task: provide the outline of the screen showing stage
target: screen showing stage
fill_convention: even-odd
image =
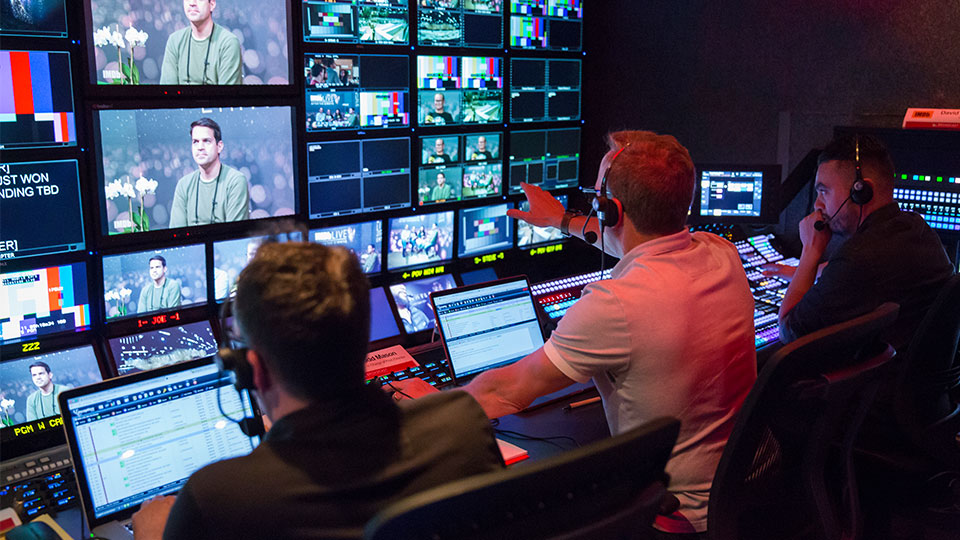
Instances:
[[[102,233],[110,235],[252,220],[295,214],[297,205],[296,188],[297,169],[294,157],[291,107],[236,107],[172,109],[102,110],[95,116],[97,122],[101,216],[103,225]]]
[[[62,38],[67,37],[67,28],[65,4],[66,0],[47,0],[43,2],[15,0],[4,0],[0,5],[0,35],[23,36],[32,36]]]
[[[447,202],[466,199],[500,196],[502,188],[502,164],[500,160],[501,133],[484,133],[467,135],[447,135],[420,138],[421,152],[418,186],[418,205]]]
[[[107,256],[103,257],[104,302],[106,319],[122,318],[176,309],[206,302],[207,296],[206,263],[204,245],[198,244],[185,246]]]
[[[116,374],[124,375],[161,367],[216,354],[218,345],[209,321],[204,320],[183,325],[159,329],[143,333],[113,338],[107,341]]]
[[[214,265],[214,299],[219,301],[235,294],[237,278],[242,270],[254,257],[258,248],[264,243],[273,242],[301,241],[302,235],[298,232],[291,232],[282,234],[259,236],[222,241],[213,243]]]
[[[287,2],[283,0],[232,0],[217,2],[161,2],[150,0],[88,0],[90,22],[87,39],[91,82],[100,85],[284,85],[290,83]]]
[[[510,46],[514,48],[546,50],[565,50],[576,51],[581,49],[582,37],[582,0],[511,0],[510,23]]]
[[[409,44],[409,20],[407,0],[338,0],[334,3],[327,0],[303,0],[303,35],[306,42],[393,44]]]
[[[91,320],[86,267],[84,263],[76,263],[67,265],[4,273],[0,274],[0,342],[4,343],[32,339],[62,333],[86,330],[91,324]]]
[[[421,0],[418,4],[418,41],[420,45],[463,47],[484,47],[499,48],[503,46],[503,0],[455,0]]]
[[[514,58],[511,62],[510,122],[531,122],[576,120],[580,118],[581,60]]]
[[[701,198],[700,215],[717,217],[728,216],[750,216],[759,217],[761,213],[763,175],[762,171],[737,171],[701,170],[700,186]]]
[[[409,207],[411,175],[409,138],[394,138],[310,143],[307,147],[307,172],[309,217],[312,219]]]
[[[370,335],[370,341],[376,341],[398,336],[400,331],[392,310],[388,302],[385,291],[382,287],[370,288],[370,302],[371,312]]]
[[[60,415],[60,410],[57,398],[63,390],[100,382],[102,378],[95,353],[91,344],[80,347],[26,357],[0,363],[0,427],[7,428],[33,421]]]
[[[0,149],[11,149],[68,146],[76,145],[76,132],[70,57],[69,52],[27,51],[0,50]]]
[[[453,259],[454,223],[454,211],[424,214],[389,219],[388,254],[387,264],[390,271],[434,264]]]
[[[429,296],[431,292],[451,289],[457,286],[452,275],[446,274],[444,275],[396,284],[389,287],[397,309],[397,313],[407,334],[433,329],[435,325],[435,316],[429,301]]]
[[[0,163],[0,259],[17,258],[83,250],[85,243],[80,193],[78,164],[76,160],[46,161],[14,163]],[[57,219],[37,219],[38,216],[45,216]]]
[[[306,128],[308,132],[347,129],[403,127],[410,125],[409,94],[410,81],[409,70],[409,58],[405,56],[384,55],[307,54],[304,63],[304,72],[306,92]]]
[[[417,56],[418,123],[424,126],[493,123],[502,121],[503,84],[502,59],[495,57]]]
[[[520,248],[554,242],[562,241],[564,238],[559,229],[552,227],[540,227],[534,226],[523,220],[517,220],[518,240],[517,244]],[[568,207],[568,195],[558,195],[554,197],[561,202],[564,208]],[[520,210],[525,212],[529,211],[529,201],[523,201],[517,204]]]
[[[364,273],[371,274],[380,272],[382,264],[382,220],[350,224],[334,227],[310,230],[310,240],[321,244],[335,246],[342,246],[350,250],[359,260]]]
[[[552,190],[578,186],[580,134],[579,128],[521,131],[510,132],[510,157],[509,161],[510,175],[509,194],[523,193],[520,184],[524,182],[537,185],[546,190]]]
[[[506,215],[508,204],[500,204],[499,205],[471,208],[464,208],[459,211],[460,221],[460,240],[458,244],[458,256],[463,257],[478,255],[511,248],[513,244],[513,220]]]

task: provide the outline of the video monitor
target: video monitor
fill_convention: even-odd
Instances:
[[[473,285],[490,281],[494,281],[499,279],[493,266],[488,266],[461,273],[460,278],[464,286]]]
[[[0,126],[0,149],[12,149],[75,146],[77,141],[71,70],[69,53],[56,51],[22,51],[0,50]]]
[[[544,50],[578,51],[582,46],[582,0],[511,0],[510,23],[510,46],[514,48]]]
[[[350,250],[359,260],[364,273],[371,274],[380,272],[382,265],[382,248],[383,224],[381,220],[360,223],[354,223],[340,226],[316,229],[310,230],[310,241],[332,246],[342,246]]]
[[[500,133],[482,133],[467,135],[442,135],[420,138],[420,165],[417,190],[419,205],[448,202],[466,199],[500,196],[502,188],[502,164],[500,160]]]
[[[519,58],[513,58],[511,61],[510,122],[566,121],[580,119],[581,60]]]
[[[218,344],[209,321],[204,320],[177,326],[163,328],[137,334],[111,338],[108,342],[113,364],[117,374],[121,376],[214,355],[218,350]]]
[[[86,267],[85,263],[75,263],[66,265],[0,273],[0,343],[23,341],[62,333],[77,332],[88,329],[91,324],[91,318]]]
[[[418,123],[424,126],[494,123],[502,121],[502,99],[503,89],[502,58],[496,57],[417,56]]]
[[[64,390],[100,382],[102,378],[94,349],[90,344],[84,346],[24,357],[0,363],[0,427],[7,431],[12,427],[60,415],[58,400],[59,394]],[[8,439],[5,432],[4,440]]]
[[[296,162],[293,149],[292,108],[287,106],[271,107],[232,107],[177,109],[134,109],[100,110],[95,118],[98,141],[97,164],[102,234],[112,235],[254,220],[294,214],[297,210]]]
[[[75,159],[14,163],[0,163],[0,259],[19,258],[83,250],[85,242],[79,183],[78,163]],[[38,216],[56,217],[56,219],[37,219]]]
[[[301,241],[302,237],[300,231],[280,234],[255,236],[231,240],[213,242],[213,250],[214,280],[213,285],[214,297],[216,301],[224,300],[229,296],[235,295],[237,278],[243,269],[254,257],[258,248],[265,243],[274,242]]]
[[[120,86],[141,85],[286,85],[291,81],[289,55],[288,2],[281,0],[227,0],[205,2],[138,0],[87,0],[87,50],[91,84]]]
[[[397,308],[397,313],[407,334],[433,329],[435,325],[435,316],[430,303],[429,296],[431,292],[453,289],[457,286],[453,276],[448,274],[388,286]]]
[[[383,287],[374,287],[370,289],[370,305],[371,311],[370,334],[370,341],[373,342],[398,336],[400,331],[393,313],[387,299],[386,293]]]
[[[559,229],[552,227],[542,227],[534,226],[523,220],[517,220],[518,241],[517,245],[521,248],[543,244],[562,241],[564,238]],[[568,195],[559,195],[554,197],[561,202],[564,208],[568,207]],[[530,210],[529,202],[525,200],[517,204],[520,210],[526,212]]]
[[[321,142],[307,144],[307,169],[309,218],[313,219],[410,207],[411,166],[410,161],[410,138],[390,138]]]
[[[418,41],[420,45],[463,47],[482,47],[499,48],[503,46],[503,0],[421,0],[418,4]]]
[[[579,128],[520,131],[510,132],[510,157],[509,161],[510,175],[509,194],[522,193],[521,183],[535,184],[545,190],[552,190],[578,186],[580,134]]]
[[[116,255],[104,255],[103,268],[105,318],[109,320],[178,309],[184,307],[206,303],[207,295],[206,263],[204,245],[192,245]]]
[[[454,223],[454,211],[429,214],[421,214],[389,219],[387,268],[391,271],[444,262],[453,259]]]
[[[506,215],[509,206],[505,203],[497,205],[471,208],[464,208],[459,211],[460,221],[458,251],[458,257],[468,257],[513,248],[513,220]]]
[[[781,180],[781,167],[777,165],[763,165],[697,164],[697,186],[690,221],[694,223],[724,222],[737,223],[775,223],[779,222],[778,190]]]
[[[304,71],[306,94],[306,128],[308,132],[348,129],[401,127],[410,125],[409,96],[409,58],[405,56],[383,55],[309,54],[305,56]]]
[[[418,190],[419,205],[456,201],[462,199],[462,177],[463,171],[461,167],[441,165],[433,167],[421,167],[419,171]]]
[[[6,0],[0,3],[0,35],[63,38],[67,38],[66,0],[27,1],[21,0]]]
[[[400,45],[409,43],[409,17],[407,0],[303,0],[303,35],[306,42],[352,43],[371,44],[395,44]]]

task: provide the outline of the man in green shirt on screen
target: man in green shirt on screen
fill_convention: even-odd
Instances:
[[[166,277],[167,267],[165,258],[159,255],[155,255],[149,259],[149,270],[150,282],[143,286],[138,301],[138,313],[147,313],[163,309],[181,306],[181,289],[180,284],[177,280]]]
[[[430,201],[441,201],[451,199],[453,195],[453,188],[448,184],[446,184],[445,174],[441,172],[438,172],[436,178],[436,184],[432,190],[430,196]]]
[[[187,27],[173,32],[167,40],[161,70],[160,84],[196,84],[229,85],[242,83],[242,59],[239,39],[223,26],[214,24],[212,14],[217,4],[216,0],[183,0],[184,11],[190,23]]]
[[[32,381],[38,389],[26,399],[26,421],[36,420],[59,414],[58,397],[63,390],[70,388],[66,385],[54,384],[53,375],[48,364],[38,361],[29,366]]]

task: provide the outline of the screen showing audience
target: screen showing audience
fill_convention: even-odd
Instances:
[[[111,235],[216,224],[291,215],[296,212],[296,167],[294,158],[291,107],[224,107],[219,108],[114,110],[100,110],[98,116],[98,167],[103,233]]]
[[[241,271],[254,257],[258,248],[266,242],[276,242],[301,241],[301,235],[298,231],[268,236],[258,236],[217,242],[213,242],[214,264],[214,299],[218,301],[231,297],[236,293],[236,281]]]
[[[400,331],[388,302],[385,291],[382,287],[370,288],[371,323],[370,332],[370,341],[376,341],[398,336]]]
[[[56,38],[67,38],[67,28],[65,4],[66,0],[49,0],[38,2],[6,0],[0,3],[0,35],[49,37]]]
[[[63,333],[85,330],[91,325],[91,318],[86,267],[83,262],[0,274],[0,342],[4,343],[31,339]]]
[[[409,44],[409,20],[407,0],[338,0],[334,3],[327,0],[303,0],[303,39],[308,42],[391,44]]]
[[[425,126],[493,123],[502,121],[503,76],[501,71],[502,59],[495,57],[417,56],[417,86],[419,94],[418,123]]]
[[[421,153],[418,187],[418,201],[420,205],[453,201],[464,199],[492,197],[500,195],[502,188],[502,164],[499,160],[501,133],[483,133],[470,135],[446,135],[421,138]]]
[[[389,219],[388,254],[388,270],[396,270],[432,264],[453,259],[454,221],[454,211],[424,214]]]
[[[78,164],[76,160],[57,160],[19,163],[0,163],[0,259],[19,258],[83,250],[85,243],[80,193]],[[51,219],[37,219],[38,215]]]
[[[290,80],[288,53],[287,3],[283,0],[225,0],[205,2],[191,2],[140,0],[88,0],[91,20],[87,41],[92,83],[104,85],[286,85]]]
[[[96,356],[91,345],[26,357],[0,363],[0,427],[7,428],[29,422],[60,415],[60,410],[57,398],[63,390],[100,382],[102,379]]]
[[[397,309],[397,313],[407,334],[435,328],[435,315],[430,304],[429,297],[431,292],[455,288],[456,284],[452,275],[448,274],[389,286]]]
[[[760,216],[762,207],[762,193],[763,171],[737,171],[703,170],[701,174],[700,184],[701,196],[700,215],[720,217],[725,216]]]
[[[544,50],[580,50],[582,39],[582,0],[511,0],[510,23],[510,46],[514,48]]]
[[[564,238],[559,229],[554,227],[542,227],[534,226],[523,220],[517,220],[518,240],[518,247],[522,248],[542,244],[564,240]],[[559,195],[555,196],[562,204],[564,208],[567,208],[568,202],[568,195]],[[529,201],[523,201],[517,204],[520,210],[525,212],[529,211]]]
[[[154,330],[143,333],[113,338],[108,341],[112,359],[117,375],[124,375],[161,367],[217,354],[218,345],[209,321],[199,321],[183,325]]]
[[[521,131],[510,132],[510,156],[509,161],[510,175],[509,194],[522,193],[521,183],[535,184],[545,190],[551,190],[578,186],[580,132],[579,128]]]
[[[310,241],[332,246],[342,246],[350,250],[359,260],[364,273],[371,274],[380,272],[382,264],[382,221],[378,220],[369,222],[357,223],[333,227],[310,230]]]
[[[581,60],[515,58],[511,60],[510,122],[527,122],[578,120],[580,113]]]
[[[206,302],[207,296],[206,270],[204,245],[193,245],[107,256],[103,256],[103,270],[105,315],[107,319],[121,318],[172,310]]]
[[[458,256],[463,257],[478,255],[511,248],[513,243],[513,220],[506,215],[508,204],[462,209],[459,212],[460,220],[460,241],[458,245]]]
[[[409,207],[411,176],[409,137],[386,139],[354,140],[310,143],[307,148],[307,172],[309,217],[313,219]]]
[[[306,92],[306,128],[308,132],[344,129],[366,129],[410,126],[409,95],[409,58],[405,56],[382,55],[310,54],[305,56],[304,73]]]
[[[486,47],[499,48],[503,46],[503,20],[502,16],[503,0],[426,0],[421,0],[418,4],[418,41],[420,45],[463,47]]]
[[[64,52],[0,50],[0,115],[0,149],[13,149],[70,146],[77,144],[72,82],[69,53]]]

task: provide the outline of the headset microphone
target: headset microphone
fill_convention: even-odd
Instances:
[[[587,243],[592,244],[596,242],[598,238],[598,234],[592,231],[586,231],[584,234],[584,238]]]
[[[227,315],[231,302],[229,301],[224,304],[221,319],[221,343],[215,358],[219,372],[227,375],[241,399],[244,391],[248,393],[251,403],[253,403],[252,391],[256,388],[253,382],[253,370],[246,358],[248,349],[244,347],[233,348],[232,340],[228,337],[229,327],[227,320]],[[265,428],[262,418],[253,411],[254,415],[249,417],[245,416],[239,420],[232,418],[224,411],[220,397],[221,387],[217,388],[217,402],[219,410],[224,417],[238,424],[242,432],[249,437],[262,436],[265,432]]]
[[[870,202],[873,197],[873,187],[868,183],[864,181],[859,153],[859,136],[855,137],[855,180],[851,188],[848,196],[837,210],[826,220],[817,220],[814,224],[814,228],[818,231],[822,231],[827,227],[827,223],[836,216],[847,202],[851,201],[860,207],[861,217],[862,222],[862,212],[863,206]],[[858,230],[861,223],[858,222]]]
[[[825,220],[820,219],[814,222],[814,226],[815,230],[820,231],[825,230],[829,221],[830,221],[840,212],[847,202],[851,200],[851,196],[848,196],[837,210],[830,216]]]

